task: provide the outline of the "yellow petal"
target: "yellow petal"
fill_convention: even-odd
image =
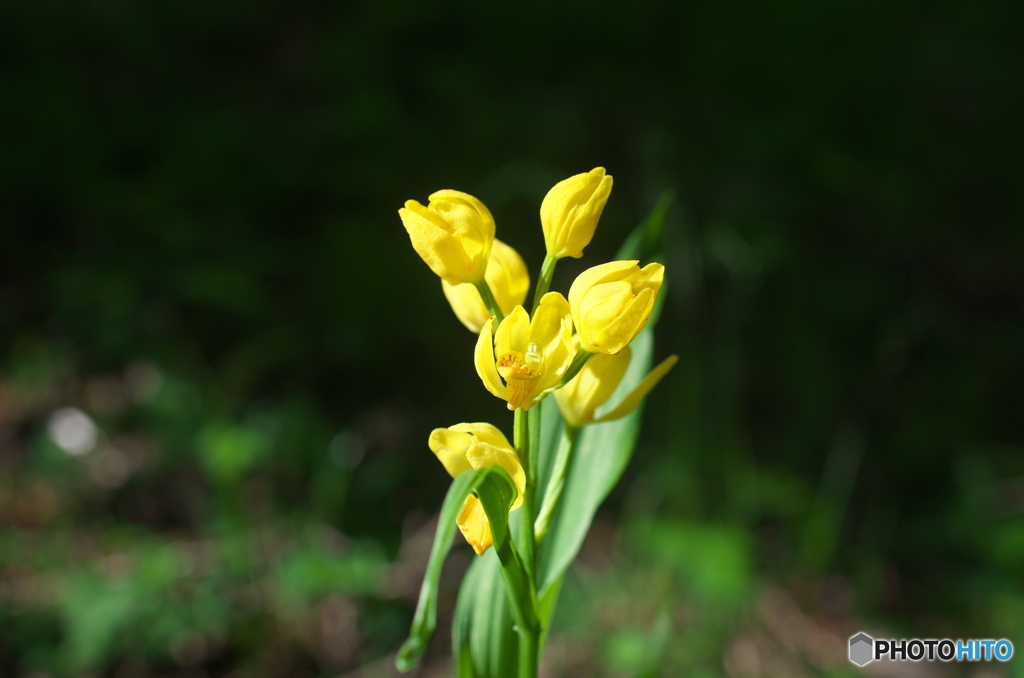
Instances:
[[[444,190],[433,194],[429,205],[425,207],[414,200],[407,201],[399,213],[415,249],[435,273],[451,284],[466,283],[477,283],[484,277],[494,237],[494,220],[486,207],[474,197],[458,191]]]
[[[678,360],[678,355],[671,355],[654,368],[628,396],[617,406],[611,411],[596,419],[595,422],[600,422],[612,420],[625,416],[635,409],[643,399],[672,368]]]
[[[442,279],[442,289],[445,296],[460,322],[474,333],[478,333],[490,315],[476,286],[469,283],[462,283],[454,285]]]
[[[522,306],[517,306],[500,324],[495,336],[495,355],[499,357],[514,352],[522,354],[526,352],[529,341],[530,323],[529,316]]]
[[[428,445],[442,463],[446,470],[453,478],[474,468],[467,458],[467,450],[475,441],[475,437],[468,432],[455,430],[455,426],[450,428],[437,428],[432,431],[428,440]]]
[[[500,379],[496,368],[492,336],[493,319],[488,319],[482,328],[475,347],[474,358],[476,370],[488,391],[502,400],[507,400],[507,389]]]
[[[559,383],[569,367],[576,353],[573,347],[572,322],[571,316],[566,315],[561,321],[559,337],[556,345],[545,358],[546,364],[544,377],[538,387],[538,393],[553,387]]]
[[[449,223],[459,236],[461,244],[473,262],[477,275],[484,274],[495,233],[495,224],[490,212],[477,198],[463,192],[445,189],[431,194],[429,208],[435,211]]]
[[[609,263],[589,269],[579,276],[570,289],[569,302],[583,348],[591,352],[613,354],[632,341],[647,323],[664,277],[664,266],[653,262],[641,270],[633,260]]]
[[[530,325],[529,334],[529,341],[535,342],[540,350],[546,357],[554,352],[557,345],[562,339],[562,322],[564,318],[571,317],[568,302],[559,292],[549,292],[543,296]]]
[[[502,241],[495,239],[492,248],[485,275],[487,281],[503,313],[507,315],[512,312],[515,306],[520,305],[524,302],[529,288],[530,281],[528,272],[525,262],[516,250]]]
[[[495,233],[495,223],[492,215],[484,203],[472,195],[455,190],[443,189],[428,196],[430,201],[447,202],[466,206],[478,215],[477,223],[472,225],[480,240],[493,240]]]
[[[528,391],[519,395],[514,404],[528,410],[536,403],[536,396],[559,382],[571,362],[572,326],[568,303],[562,295],[555,292],[544,294],[531,322],[528,342],[528,346],[535,346],[536,355],[540,356],[539,372],[538,379],[528,384]]]
[[[496,427],[489,423],[483,422],[475,423],[461,423],[450,427],[450,430],[470,434],[473,438],[472,442],[481,442],[508,450],[513,452],[513,447],[502,432]]]
[[[643,290],[623,308],[619,316],[607,324],[592,340],[591,345],[595,351],[612,354],[618,352],[636,337],[639,332],[645,327],[650,317],[655,298],[655,291],[649,288]]]
[[[483,442],[476,442],[467,449],[466,457],[474,469],[484,468],[496,465],[504,469],[513,481],[518,490],[518,494],[510,510],[515,510],[521,505],[526,487],[526,475],[518,457],[512,449],[493,445]]]
[[[479,278],[478,273],[474,273],[474,264],[464,249],[460,240],[448,225],[435,214],[415,201],[408,201],[405,208],[399,209],[399,214],[408,233],[414,249],[435,274],[453,284],[464,282],[473,282]]]
[[[493,538],[487,517],[482,504],[476,496],[470,495],[466,499],[457,518],[457,524],[464,537],[478,555],[482,555],[489,548],[493,545]]]
[[[634,296],[631,285],[624,281],[611,281],[596,286],[590,290],[582,304],[578,319],[583,336],[582,341],[584,347],[591,351],[589,344],[601,330],[616,320]]]
[[[434,211],[415,200],[409,200],[404,203],[404,207],[399,210],[400,214],[404,211],[412,213],[412,215],[403,215],[403,218],[407,217],[411,218],[416,217],[429,223],[429,225],[450,235],[454,235],[456,231],[445,219]]]
[[[485,279],[490,287],[503,313],[508,314],[518,305],[524,302],[529,286],[529,277],[525,263],[513,248],[495,239],[485,274]],[[443,292],[460,322],[474,333],[478,333],[490,314],[476,286],[469,283],[454,285],[442,280]]]
[[[591,240],[612,187],[612,177],[605,174],[604,168],[598,167],[587,173],[579,174],[557,183],[546,195],[541,206],[540,215],[548,253],[558,258],[569,256],[579,258]]]
[[[621,280],[627,277],[632,269],[639,263],[635,259],[626,261],[614,261],[599,265],[586,270],[578,276],[572,284],[569,291],[568,300],[573,318],[576,319],[580,318],[580,305],[585,294],[593,287],[598,284],[614,280]]]
[[[639,275],[634,283],[634,287],[642,289],[646,287],[650,287],[656,291],[660,288],[663,282],[665,269],[663,265],[659,263],[651,263],[641,269]]]

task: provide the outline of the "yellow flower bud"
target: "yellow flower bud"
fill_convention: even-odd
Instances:
[[[573,283],[569,292],[569,303],[582,348],[593,353],[615,354],[631,342],[647,323],[664,277],[664,267],[654,262],[641,269],[635,260],[610,262],[585,270]]]
[[[522,304],[526,297],[530,282],[526,264],[516,250],[495,238],[485,273],[485,279],[504,314],[509,314],[515,306]],[[490,316],[489,312],[476,286],[468,283],[454,285],[442,280],[442,287],[445,295],[459,320],[472,332],[478,333]]]
[[[540,214],[547,252],[557,258],[571,257],[580,258],[585,247],[590,243],[612,187],[612,177],[605,174],[605,168],[599,167],[588,172],[576,175],[557,183],[547,194],[542,203]]]
[[[431,194],[429,204],[425,207],[415,200],[407,201],[399,213],[415,250],[433,271],[444,280],[452,284],[479,282],[484,275],[495,234],[494,220],[485,205],[473,196],[455,190],[442,190]]]
[[[490,319],[484,324],[478,339],[474,356],[477,371],[485,386],[492,394],[508,403],[508,409],[512,410],[521,407],[526,411],[533,406],[542,392],[558,384],[572,361],[572,323],[567,301],[560,293],[547,293],[542,299],[532,320],[522,306],[517,306],[502,322],[492,339],[493,323]]]
[[[525,471],[515,451],[500,430],[488,423],[459,423],[448,428],[438,428],[431,433],[428,444],[453,479],[464,472],[499,465],[506,471],[518,489],[518,495],[510,510],[514,510],[521,506],[526,486]],[[457,519],[459,529],[478,555],[482,555],[493,543],[490,526],[482,505],[477,497],[470,495],[466,499]]]

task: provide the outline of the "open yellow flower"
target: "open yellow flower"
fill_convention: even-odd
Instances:
[[[656,262],[641,268],[634,261],[615,261],[590,268],[578,276],[571,286],[568,297],[573,319],[579,335],[582,348],[592,353],[614,354],[630,343],[647,324],[664,277],[664,267]]]
[[[486,206],[473,196],[455,190],[440,190],[429,196],[430,203],[425,207],[415,200],[407,201],[399,213],[415,250],[437,275],[451,284],[479,282],[484,276],[495,233],[494,220]]]
[[[670,356],[657,366],[612,410],[600,417],[595,418],[595,411],[609,399],[618,387],[628,368],[632,355],[631,349],[627,346],[615,354],[596,354],[587,361],[577,376],[566,385],[553,393],[567,425],[577,428],[587,424],[613,420],[629,414],[671,369],[679,359],[677,355]]]
[[[439,428],[432,431],[428,442],[429,446],[453,478],[464,472],[497,465],[504,469],[517,487],[518,495],[510,510],[515,510],[522,504],[526,483],[525,471],[515,451],[500,430],[487,422],[458,424],[447,428]],[[490,526],[480,500],[473,494],[466,498],[457,520],[458,526],[464,537],[478,555],[482,555],[493,543]]]
[[[489,319],[483,326],[476,345],[475,356],[476,369],[486,388],[495,396],[507,401],[510,411],[520,407],[526,410],[531,408],[540,394],[560,381],[572,360],[572,323],[568,302],[560,293],[548,293],[542,299],[532,320],[522,306],[518,306],[502,321],[492,339],[493,321]]]
[[[583,249],[590,243],[612,187],[612,177],[605,174],[605,168],[599,167],[588,172],[576,175],[557,183],[547,194],[542,203],[540,214],[547,252],[557,258],[570,257],[581,258]]]
[[[526,297],[530,282],[525,262],[515,249],[495,238],[485,273],[485,279],[503,313],[509,314],[516,305],[522,304]],[[443,291],[459,320],[472,332],[478,333],[490,316],[489,312],[476,286],[468,283],[454,285],[442,280]]]

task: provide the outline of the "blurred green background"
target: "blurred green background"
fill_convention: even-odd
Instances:
[[[615,176],[615,189],[587,256],[560,265],[554,287],[564,292],[576,272],[607,260],[667,190],[674,194],[666,225],[667,302],[656,355],[680,354],[680,365],[649,400],[644,436],[626,476],[602,511],[567,583],[546,658],[545,676],[855,676],[844,644],[859,629],[890,637],[1006,637],[1024,647],[1024,233],[1021,4],[1008,2],[510,3],[66,2],[9,0],[0,14],[0,675],[24,678],[391,676],[392,653],[405,636],[448,476],[425,446],[431,428],[481,419],[512,428],[501,402],[487,395],[471,367],[472,336],[453,318],[436,280],[410,247],[396,209],[443,187],[471,192],[491,207],[501,238],[521,251],[535,274],[544,251],[536,210],[555,181],[600,165]],[[462,544],[448,563],[438,632],[419,676],[446,676],[450,611],[471,551]],[[1024,675],[1019,657],[990,675]]]

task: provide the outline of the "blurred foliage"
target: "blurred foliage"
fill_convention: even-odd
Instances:
[[[898,635],[1019,638],[1024,632],[1024,399],[1024,203],[1021,199],[1021,6],[1010,2],[856,3],[450,3],[69,3],[11,0],[0,11],[0,469],[0,676],[67,677],[390,675],[390,658],[407,628],[447,476],[424,446],[432,427],[497,418],[502,404],[474,387],[470,336],[454,319],[435,280],[409,246],[395,212],[404,200],[452,187],[480,196],[496,216],[500,234],[537,270],[543,247],[536,211],[547,188],[563,177],[603,164],[616,186],[588,256],[560,265],[554,288],[563,290],[581,268],[607,259],[668,188],[678,196],[667,216],[669,293],[656,350],[682,356],[674,375],[651,399],[639,451],[567,581],[547,659],[555,675],[850,675],[842,643],[860,628]],[[469,555],[455,548],[441,588],[443,629]],[[421,675],[447,674],[445,633],[438,633]]]

